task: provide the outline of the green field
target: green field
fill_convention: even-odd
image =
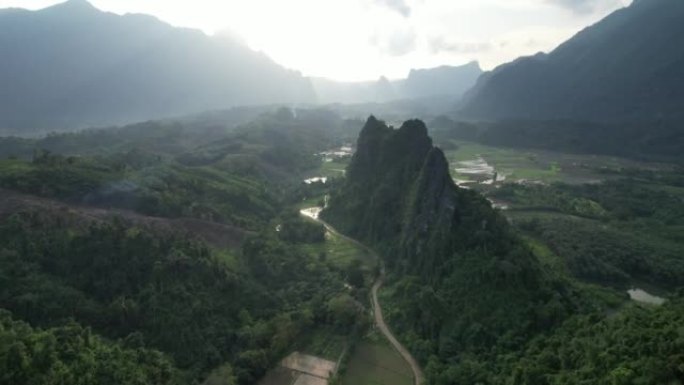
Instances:
[[[664,167],[664,165],[653,163],[647,163],[609,156],[581,154],[571,154],[531,149],[519,149],[488,146],[472,142],[453,140],[452,142],[458,148],[446,151],[446,155],[451,165],[451,170],[453,178],[468,180],[471,176],[467,174],[458,174],[454,169],[459,167],[458,162],[475,160],[481,157],[500,175],[505,176],[507,181],[525,180],[529,181],[576,183],[589,183],[601,181],[607,178],[607,170],[618,171],[626,168],[645,169],[658,169]]]
[[[411,369],[398,353],[389,346],[384,339],[374,336],[374,338],[368,338],[358,344],[347,364],[347,368],[341,379],[341,385],[409,385],[413,384],[413,379]]]
[[[320,207],[325,198],[325,195],[321,194],[321,195],[314,196],[303,200],[299,203],[295,206],[299,210],[314,207]]]
[[[357,245],[335,234],[328,232],[326,235],[326,241],[321,244],[308,244],[302,246],[307,252],[316,255],[321,255],[323,252],[326,260],[339,268],[345,268],[351,264],[356,260],[360,261],[365,274],[373,274],[377,265],[377,261],[375,257],[371,255],[365,250]]]
[[[336,362],[345,351],[348,344],[348,340],[347,336],[338,334],[331,328],[319,328],[309,333],[303,346],[300,350],[301,353],[318,357],[331,361]]]
[[[320,170],[320,176],[327,177],[339,177],[344,176],[344,173],[349,162],[349,158],[345,158],[329,162],[322,162]]]

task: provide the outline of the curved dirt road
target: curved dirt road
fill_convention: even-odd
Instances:
[[[374,251],[363,244],[351,238],[340,233],[331,226],[316,215],[314,216],[307,214],[302,211],[302,215],[304,215],[315,220],[320,223],[330,232],[357,245],[378,259],[381,264],[380,274],[372,287],[371,300],[373,308],[374,318],[375,323],[378,328],[391,344],[396,351],[400,354],[410,367],[413,373],[414,381],[414,385],[422,385],[424,382],[424,376],[419,364],[406,348],[399,342],[393,334],[384,320],[380,303],[379,303],[377,294],[379,289],[382,285],[384,277],[384,265],[382,265],[382,260]]]
[[[374,311],[375,322],[378,328],[385,336],[395,349],[409,365],[411,368],[413,373],[415,385],[422,385],[424,382],[424,377],[419,365],[412,355],[410,353],[395,337],[385,322],[383,317],[382,310],[377,297],[377,293],[383,282],[384,276],[384,267],[383,265],[379,277],[373,285],[371,298]]]

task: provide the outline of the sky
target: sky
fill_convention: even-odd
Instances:
[[[209,35],[220,34],[237,39],[255,50],[262,51],[283,66],[300,71],[305,75],[345,81],[375,80],[382,76],[394,79],[406,77],[410,69],[463,64],[477,59],[486,71],[518,57],[549,51],[582,29],[598,21],[608,14],[629,4],[633,0],[89,0],[99,9],[119,14],[132,13],[150,14],[173,25],[200,29]],[[64,0],[0,0],[0,8],[14,7],[38,9],[58,3]]]

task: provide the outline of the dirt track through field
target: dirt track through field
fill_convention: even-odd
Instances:
[[[384,320],[381,306],[379,302],[377,293],[383,283],[385,272],[382,260],[374,251],[363,244],[338,232],[334,227],[322,220],[317,216],[312,216],[303,214],[321,223],[331,233],[347,240],[355,244],[365,250],[370,254],[377,258],[381,265],[380,273],[372,287],[371,300],[373,308],[374,318],[375,324],[381,332],[387,339],[393,347],[409,365],[412,371],[415,385],[422,385],[424,382],[424,376],[419,364],[407,349],[397,340]]]

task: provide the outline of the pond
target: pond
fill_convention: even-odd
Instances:
[[[332,162],[337,159],[350,157],[353,153],[353,147],[350,145],[344,145],[340,147],[316,154],[323,158],[324,162]]]
[[[455,170],[458,174],[481,175],[493,176],[495,171],[494,167],[488,164],[486,160],[482,157],[478,157],[477,159],[458,162],[458,166]]]
[[[500,173],[481,156],[479,156],[475,159],[462,161],[457,162],[454,170],[457,176],[454,180],[458,186],[467,188],[469,184],[482,184],[491,185],[498,182],[502,182],[506,180],[506,176]]]
[[[306,184],[318,183],[320,182],[325,184],[326,183],[328,178],[326,177],[314,177],[306,179],[303,182]]]
[[[319,215],[323,208],[321,207],[310,207],[312,208],[307,208],[300,210],[301,215],[314,219],[318,219]]]

